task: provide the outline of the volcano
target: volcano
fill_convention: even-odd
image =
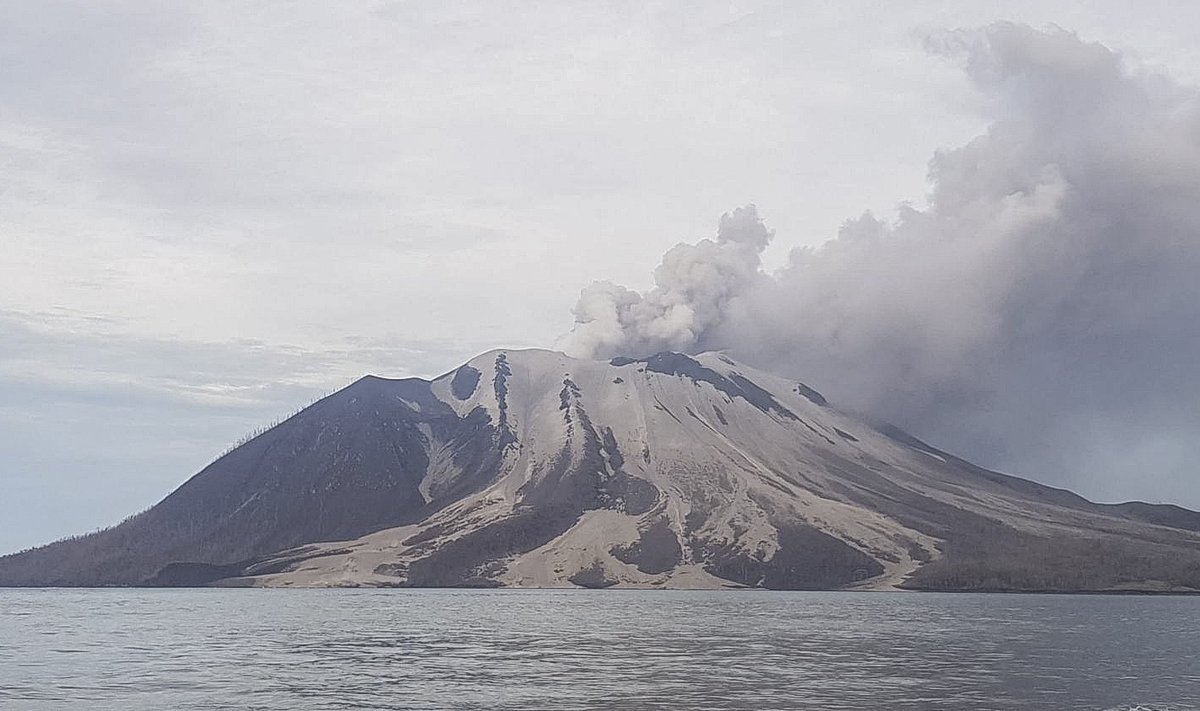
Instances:
[[[103,531],[0,558],[0,584],[14,586],[201,585],[238,586],[449,586],[836,589],[1200,592],[1200,514],[1170,505],[1093,503],[1070,492],[982,469],[892,427],[840,411],[811,386],[756,370],[717,352],[584,361],[545,350],[499,350],[486,353],[434,380],[363,377],[217,459],[152,508]]]

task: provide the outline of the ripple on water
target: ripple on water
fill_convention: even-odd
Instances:
[[[890,711],[1092,709],[1096,711],[1199,711],[1200,684],[1193,660],[1200,656],[1200,598],[1176,598],[733,592],[310,590],[0,590],[0,708],[38,711],[80,704],[99,709],[220,709],[474,709],[584,711],[632,709],[886,709]]]

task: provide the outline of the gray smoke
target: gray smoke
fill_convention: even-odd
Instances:
[[[705,239],[694,245],[680,244],[668,251],[654,274],[656,288],[643,294],[609,282],[597,282],[584,289],[574,311],[576,325],[569,339],[569,351],[587,356],[623,353],[652,353],[664,350],[691,348],[711,330],[721,325],[729,311],[732,300],[756,288],[766,288],[769,278],[762,273],[760,255],[773,236],[760,219],[754,206],[746,206],[722,216],[716,241]]]
[[[983,464],[1081,490],[1100,499],[1150,498],[1200,505],[1196,462],[1200,461],[1200,92],[1149,71],[1130,68],[1121,55],[1064,31],[1001,23],[977,30],[948,32],[926,39],[929,50],[959,62],[983,98],[990,123],[985,133],[959,148],[938,152],[930,162],[931,191],[926,210],[903,206],[890,222],[867,214],[846,223],[836,237],[819,248],[795,249],[781,272],[764,274],[758,257],[772,236],[751,206],[723,216],[717,239],[673,248],[655,272],[656,288],[640,294],[606,282],[584,289],[568,343],[578,355],[604,356],[672,349],[695,351],[726,348],[744,360],[818,385],[840,404],[877,415]]]

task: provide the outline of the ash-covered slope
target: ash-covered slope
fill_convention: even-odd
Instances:
[[[488,352],[435,381],[366,379],[316,404],[214,463],[154,508],[107,532],[0,559],[0,584],[71,584],[450,585],[722,587],[741,586],[799,589],[893,586],[959,590],[1200,590],[1200,514],[1172,507],[1094,504],[1068,492],[983,470],[889,428],[875,428],[834,409],[813,388],[747,368],[715,353],[692,357],[667,352],[641,360],[586,361],[544,350]]]
[[[454,445],[458,452],[454,458],[467,491],[478,487],[468,482],[472,473],[493,472],[500,457],[477,433],[490,427],[483,412],[462,418],[432,395],[429,382],[417,379],[391,380],[368,376],[324,399],[219,458],[155,506],[110,529],[0,559],[0,585],[125,585],[146,582],[170,563],[188,563],[170,568],[162,582],[202,582],[221,572],[196,563],[226,565],[309,542],[352,538],[380,529],[420,520],[431,508],[419,490],[428,465],[427,444],[431,437]]]

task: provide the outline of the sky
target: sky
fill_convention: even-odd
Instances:
[[[1200,224],[1188,207],[1199,192],[1194,87],[1200,84],[1200,6],[1179,2],[516,3],[482,2],[247,3],[0,2],[0,553],[107,526],[154,503],[246,434],[365,374],[434,376],[491,347],[559,347],[590,354],[662,344],[686,350],[719,348],[808,381],[840,404],[877,413],[976,461],[1105,500],[1173,501],[1200,508],[1197,394],[1194,288],[1187,286]],[[639,341],[625,327],[598,337],[610,293],[631,294],[640,302],[712,307],[710,319]],[[734,280],[711,293],[659,266],[716,263]]]

